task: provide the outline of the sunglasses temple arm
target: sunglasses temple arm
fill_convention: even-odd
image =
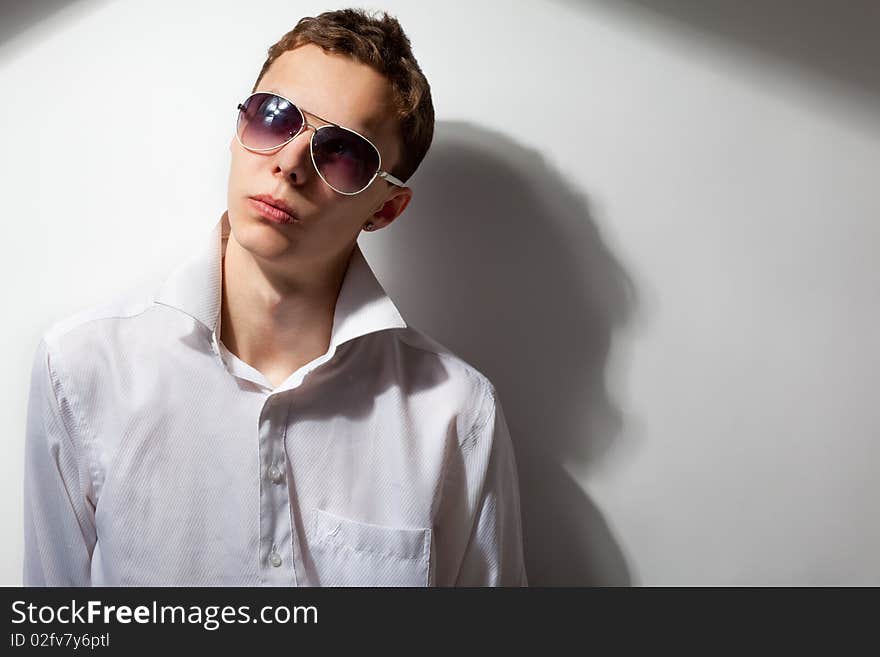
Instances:
[[[390,183],[403,188],[405,184],[397,178],[393,176],[389,173],[384,171],[378,171],[377,176],[384,179]]]

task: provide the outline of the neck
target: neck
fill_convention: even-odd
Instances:
[[[284,262],[283,267],[256,256],[239,245],[230,233],[223,260],[220,341],[236,356],[265,374],[273,384],[279,383],[300,367],[327,352],[329,347],[337,298],[354,246],[329,261],[317,263],[313,261]]]

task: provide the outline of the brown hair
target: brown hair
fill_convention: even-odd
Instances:
[[[267,58],[252,89],[252,94],[274,60],[285,52],[308,43],[316,44],[326,51],[349,55],[385,76],[392,88],[392,101],[398,122],[401,145],[400,159],[390,172],[404,182],[415,172],[431,145],[434,127],[434,112],[429,85],[412,52],[410,42],[396,18],[383,11],[381,16],[370,15],[364,9],[344,9],[322,13],[316,17],[305,17],[299,20],[295,27],[269,48]]]

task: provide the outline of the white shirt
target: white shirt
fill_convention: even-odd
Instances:
[[[522,547],[518,483],[514,452],[502,408],[493,384],[472,366],[405,322],[356,245],[337,298],[329,349],[274,388],[262,373],[233,355],[219,340],[222,267],[230,227],[225,212],[206,242],[150,293],[132,294],[58,321],[43,334],[33,361],[26,428],[24,585],[31,586],[258,586],[527,586]]]

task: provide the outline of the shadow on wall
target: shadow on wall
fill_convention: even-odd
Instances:
[[[72,12],[78,13],[92,10],[109,0],[44,0],[27,2],[22,0],[0,0],[0,63],[12,57],[17,49],[22,46],[33,32],[50,22],[63,22],[72,18]]]
[[[601,10],[627,15],[634,20],[698,30],[721,45],[727,44],[761,54],[778,62],[793,66],[813,76],[813,81],[835,83],[835,91],[855,96],[880,111],[880,3],[875,0],[850,0],[846,2],[833,2],[829,0],[764,0],[758,3],[745,3],[732,0],[556,0],[586,12]]]
[[[432,149],[411,181],[415,194],[407,212],[382,234],[382,282],[410,324],[430,335],[485,373],[497,388],[516,449],[520,481],[527,568],[530,585],[633,585],[632,570],[601,512],[564,468],[564,462],[592,468],[609,459],[612,450],[621,450],[621,415],[603,384],[613,331],[626,322],[635,306],[635,286],[602,241],[585,198],[545,162],[540,154],[514,143],[507,137],[464,122],[437,122]]]

